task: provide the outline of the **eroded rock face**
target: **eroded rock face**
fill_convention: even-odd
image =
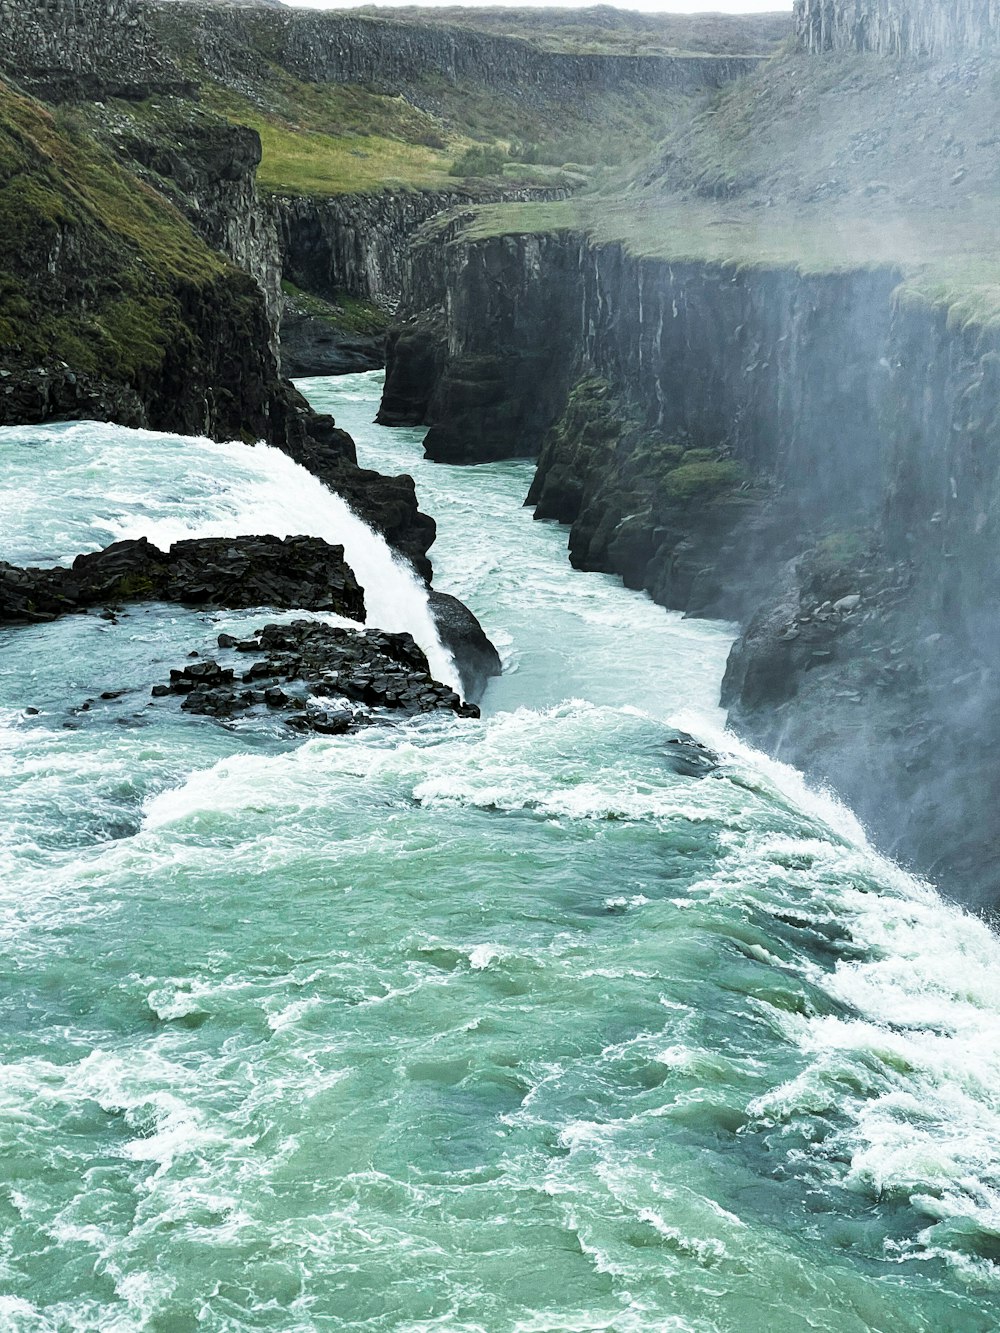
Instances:
[[[466,717],[479,717],[479,709],[461,701],[454,691],[431,678],[426,657],[409,634],[390,634],[379,630],[355,631],[306,619],[282,625],[268,624],[246,641],[220,634],[218,657],[197,660],[170,671],[170,683],[152,687],[153,698],[183,695],[183,710],[224,720],[277,714],[294,731],[339,735],[386,718],[387,714],[402,716],[445,710]]]
[[[146,21],[142,6],[135,0],[27,0],[0,0],[0,30],[4,33],[5,61],[35,94],[50,100],[77,97],[147,96],[156,91],[173,92],[191,91],[192,86],[176,62],[162,47]]]
[[[385,360],[385,333],[362,334],[346,330],[325,319],[288,310],[287,305],[280,326],[281,371],[291,378],[359,373],[381,368]]]
[[[234,538],[203,538],[176,542],[165,553],[144,538],[118,542],[96,553],[78,556],[70,568],[21,568],[0,562],[0,624],[36,623],[95,606],[106,607],[141,601],[172,601],[187,605],[244,608],[262,605],[330,611],[357,620],[365,619],[364,595],[344,557],[343,548],[313,537],[242,536]]]
[[[331,300],[345,294],[368,302],[377,301],[391,310],[404,298],[408,272],[407,249],[410,239],[427,221],[453,209],[482,203],[540,201],[566,198],[569,191],[563,188],[497,187],[458,182],[449,190],[384,189],[377,192],[320,197],[278,196],[273,204],[286,278],[299,288]]]
[[[430,427],[425,441],[426,456],[440,462],[471,463],[536,454],[544,433],[563,404],[575,368],[580,315],[581,238],[564,236],[500,236],[479,242],[450,244],[456,224],[447,223],[422,235],[411,257],[411,290],[431,307],[412,316],[388,341],[386,388],[378,420],[384,424],[410,424],[416,416]]]
[[[102,138],[135,173],[172,200],[204,240],[254,279],[264,300],[269,328],[268,346],[273,358],[278,359],[278,334],[283,304],[281,285],[282,265],[278,233],[271,205],[257,192],[256,175],[262,152],[259,134],[248,127],[226,125],[213,116],[206,118],[195,104],[185,104],[172,115],[161,111],[162,121],[147,116],[140,135],[135,122],[108,109],[102,117]]]
[[[996,720],[1000,706],[1000,682],[994,660],[984,660],[965,636],[945,629],[934,594],[909,562],[893,562],[883,547],[838,564],[815,550],[787,566],[772,597],[755,613],[732,651],[722,691],[731,726],[756,745],[844,795],[883,851],[934,879],[943,893],[973,906],[995,908],[997,901],[995,812],[1000,795],[1000,769],[996,762]]]

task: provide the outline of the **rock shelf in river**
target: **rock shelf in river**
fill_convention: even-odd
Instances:
[[[165,553],[144,538],[117,542],[98,552],[78,556],[70,568],[21,568],[0,561],[0,626],[51,621],[62,614],[131,602],[158,601],[237,608],[264,606],[333,612],[354,620],[365,620],[364,593],[344,558],[344,548],[315,537],[242,536],[234,538],[200,538],[176,542]]]
[[[426,657],[410,635],[330,626],[320,621],[298,620],[288,624],[269,624],[245,641],[228,634],[219,635],[218,644],[232,664],[222,665],[214,659],[200,659],[170,671],[170,683],[153,686],[152,696],[184,695],[183,710],[224,720],[271,712],[284,713],[287,724],[297,731],[337,735],[373,722],[372,709],[389,710],[408,715],[446,709],[465,717],[479,717],[479,708],[463,703],[456,693],[431,677]]]

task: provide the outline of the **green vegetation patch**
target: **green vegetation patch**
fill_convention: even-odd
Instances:
[[[303,291],[287,280],[283,280],[281,285],[290,310],[296,313],[324,320],[339,329],[367,336],[383,334],[390,326],[393,319],[386,311],[375,305],[344,293],[339,294],[335,302],[328,301],[311,293]]]
[[[496,145],[482,145],[476,144],[467,148],[449,167],[449,174],[453,176],[468,177],[496,176],[501,174],[509,160],[503,149]]]
[[[709,461],[701,458],[696,461],[684,462],[667,473],[663,480],[664,493],[670,500],[687,504],[697,500],[708,500],[740,484],[743,478],[742,468],[732,460],[719,460]]]
[[[206,84],[201,92],[205,103],[234,124],[255,128],[261,138],[262,158],[258,173],[259,185],[272,193],[327,195],[366,192],[399,185],[417,188],[440,188],[447,185],[455,146],[462,143],[435,118],[416,109],[402,97],[387,97],[351,86],[302,84],[277,67],[264,98],[250,99],[218,85]]]
[[[594,171],[604,172],[647,155],[691,105],[690,97],[642,89],[561,100],[555,98],[541,107],[489,90],[429,76],[419,81],[410,96],[389,97],[354,85],[301,83],[279,66],[272,66],[267,81],[239,92],[210,81],[201,87],[201,103],[234,124],[251,126],[261,136],[263,155],[258,177],[262,187],[273,193],[326,194],[367,192],[391,186],[442,188],[454,177],[503,179],[526,184],[580,187]]]

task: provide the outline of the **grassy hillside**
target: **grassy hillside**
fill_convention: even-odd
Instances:
[[[594,92],[589,98],[541,109],[488,91],[426,78],[412,98],[390,97],[349,85],[303,83],[275,66],[267,79],[251,89],[238,90],[208,81],[201,86],[201,102],[234,123],[252,126],[260,134],[264,151],[258,178],[263,188],[275,193],[335,194],[368,191],[391,185],[436,189],[454,182],[469,148],[481,144],[496,148],[504,166],[486,175],[513,183],[563,184],[562,166],[602,179],[612,168],[647,156],[701,98],[639,90],[631,94]]]
[[[586,74],[557,83],[537,82],[528,87],[489,78],[490,68],[456,80],[448,56],[453,40],[468,45],[467,26],[493,32],[488,11],[473,25],[467,12],[422,10],[413,14],[382,10],[366,19],[353,16],[350,34],[337,36],[336,14],[314,16],[297,41],[268,17],[235,18],[220,24],[218,11],[192,5],[158,7],[151,21],[172,62],[197,86],[197,101],[233,122],[256,128],[263,142],[260,184],[275,193],[348,193],[376,189],[385,184],[437,188],[459,173],[469,148],[480,143],[496,149],[504,165],[492,175],[542,185],[552,178],[548,169],[581,165],[599,176],[648,155],[704,97],[632,85],[626,72],[611,84]],[[371,85],[315,81],[304,73],[303,48],[357,40],[362,51],[371,37]],[[512,31],[529,47],[567,50],[565,13],[507,11]],[[699,55],[711,53],[716,30],[725,51],[759,49],[760,22],[731,31],[727,23],[672,21],[671,34],[699,31]],[[662,33],[659,21],[611,10],[577,11],[608,36],[610,52],[623,55],[615,33]],[[380,61],[390,61],[397,47],[407,73],[396,73],[384,88],[379,85]],[[410,38],[438,55],[410,68],[405,57]],[[649,55],[676,44],[642,39],[641,52]],[[305,11],[296,11],[295,21],[301,29]]]

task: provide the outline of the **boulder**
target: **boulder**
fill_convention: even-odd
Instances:
[[[429,603],[442,644],[453,655],[460,674],[466,699],[474,703],[480,700],[490,679],[503,673],[499,655],[473,612],[455,597],[432,589],[429,594]]]

